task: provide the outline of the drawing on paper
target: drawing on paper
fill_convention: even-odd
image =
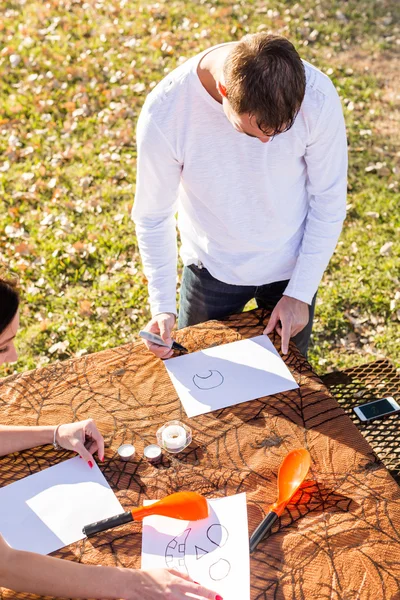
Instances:
[[[220,524],[213,524],[208,528],[207,533],[207,538],[214,544],[219,547],[223,547],[227,542],[229,537],[229,533],[226,527]]]
[[[178,536],[174,537],[168,544],[165,551],[165,562],[168,569],[173,569],[182,572],[184,572],[189,575],[188,570],[186,564],[186,548],[187,540],[191,530],[191,528],[187,528],[183,533]]]
[[[223,525],[217,524],[212,524],[208,529],[206,535],[209,541],[216,546],[221,548],[225,545],[228,540],[229,536],[229,532]],[[196,560],[200,559],[209,553],[215,549],[207,550],[199,546],[195,545],[196,556]]]
[[[170,359],[165,362],[165,367],[189,418],[249,401],[295,389],[298,387],[290,371],[267,336],[262,335],[254,338],[241,340]]]
[[[168,544],[165,551],[165,562],[168,569],[174,569],[189,575],[189,571],[186,562],[186,558],[189,546],[188,539],[191,532],[191,528],[187,528],[182,534],[173,538]],[[206,538],[202,546],[194,545],[195,550],[196,560],[199,560],[217,549],[214,547],[222,548],[227,543],[229,536],[227,528],[219,524],[213,524],[208,527],[206,534]],[[226,578],[229,574],[231,569],[231,565],[229,561],[220,557],[217,561],[210,565],[209,570],[209,576],[214,581],[220,581]],[[210,549],[206,549],[210,541],[212,545]]]
[[[196,545],[195,546],[196,556],[196,560],[198,560],[205,556],[210,552]]]
[[[217,562],[210,566],[209,570],[209,574],[210,578],[214,581],[220,581],[224,579],[228,576],[231,569],[231,564],[225,559],[219,559]]]
[[[203,390],[208,390],[216,388],[222,385],[224,381],[223,375],[217,370],[209,370],[207,375],[203,375],[195,374],[193,377],[193,382],[198,389]]]
[[[208,518],[197,522],[187,522],[156,515],[145,517],[143,524],[142,555],[142,569],[166,568],[173,569],[211,589],[227,600],[250,600],[250,570],[247,517],[246,493],[242,493],[235,495],[208,500],[210,510]],[[188,374],[190,384],[195,370]]]

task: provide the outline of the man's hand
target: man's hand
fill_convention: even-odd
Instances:
[[[160,313],[151,319],[151,320],[143,330],[160,335],[163,340],[168,344],[172,344],[171,334],[176,322],[176,316],[171,313]],[[155,354],[158,358],[167,359],[173,355],[173,350],[169,348],[157,345],[147,341],[148,340],[143,340],[148,349]]]
[[[263,333],[268,335],[275,329],[281,338],[281,347],[283,354],[287,354],[289,345],[290,338],[298,334],[308,324],[309,318],[309,305],[297,299],[284,295],[278,302],[273,310],[268,324]]]

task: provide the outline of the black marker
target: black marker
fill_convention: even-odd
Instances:
[[[188,353],[188,350],[183,346],[177,342],[173,340],[172,344],[167,344],[159,335],[145,331],[140,331],[139,336],[148,341],[157,345],[170,348],[170,349],[177,350]]]

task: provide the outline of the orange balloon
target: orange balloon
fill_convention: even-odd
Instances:
[[[286,506],[292,497],[296,492],[304,480],[310,467],[311,461],[309,452],[305,449],[297,449],[292,451],[285,457],[280,466],[278,472],[278,496],[277,500],[270,508],[280,517]]]
[[[131,510],[131,514],[135,521],[142,520],[145,516],[158,515],[184,520],[196,521],[209,517],[209,507],[205,497],[195,492],[177,492],[147,506],[138,507]]]

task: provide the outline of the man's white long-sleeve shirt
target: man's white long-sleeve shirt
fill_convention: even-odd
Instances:
[[[152,315],[168,311],[176,314],[176,271],[177,257],[176,212],[181,238],[181,256],[185,265],[201,262],[215,278],[228,284],[256,286],[289,279],[285,294],[310,304],[338,240],[346,210],[347,146],[343,113],[338,95],[330,79],[305,61],[306,94],[293,128],[264,144],[235,130],[225,115],[222,107],[203,87],[196,71],[202,53],[189,60],[164,78],[147,97],[138,122],[137,133],[138,156],[136,197],[132,212],[145,274],[148,280]]]

